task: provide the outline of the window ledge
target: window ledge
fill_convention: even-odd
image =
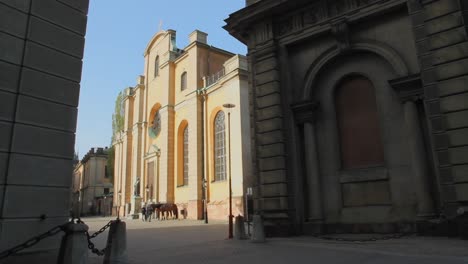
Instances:
[[[183,184],[185,185],[177,185],[177,188],[182,188],[190,186],[187,184]]]
[[[227,179],[223,179],[225,180],[217,180],[211,181],[212,184],[219,183],[223,183],[227,182]]]
[[[355,169],[342,171],[339,172],[340,178],[340,183],[364,182],[371,181],[388,180],[388,169],[385,167],[379,166],[381,167],[375,167],[359,169]]]

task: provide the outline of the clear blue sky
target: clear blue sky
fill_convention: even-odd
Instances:
[[[135,85],[137,76],[143,74],[144,59],[143,52],[149,40],[158,31],[161,20],[163,29],[173,29],[177,31],[177,47],[184,48],[188,43],[188,36],[193,30],[197,29],[208,33],[208,44],[236,53],[246,54],[246,47],[241,43],[232,37],[221,27],[225,25],[224,19],[234,12],[244,7],[246,0],[181,0],[177,1],[159,0],[137,0],[133,1],[121,0],[91,0],[89,10],[78,115],[78,121],[75,150],[79,152],[80,159],[91,147],[104,147],[110,145],[112,116],[116,96],[123,88]]]

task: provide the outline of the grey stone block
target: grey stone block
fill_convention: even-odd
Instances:
[[[468,127],[468,111],[459,111],[461,112],[447,113],[445,116],[446,129],[452,129],[464,127]]]
[[[20,38],[24,38],[25,36],[27,20],[27,15],[22,12],[5,5],[0,5],[0,31],[6,32],[10,34],[18,36]]]
[[[18,83],[20,70],[19,66],[18,66],[0,61],[0,90],[4,90],[8,91],[17,92],[18,88]]]
[[[455,146],[468,145],[468,128],[466,128],[462,129],[452,130],[447,132],[448,142],[450,146]]]
[[[18,104],[16,121],[22,123],[29,124],[51,128],[73,132],[75,132],[76,128],[77,109],[66,105],[49,102],[23,95],[21,95]]]
[[[13,121],[15,110],[16,96],[17,95],[9,92],[4,92],[0,91],[0,120]]]
[[[282,117],[282,113],[281,106],[277,105],[275,106],[274,106],[258,110],[256,110],[256,119],[257,121],[261,121],[278,117]]]
[[[10,159],[10,167],[8,179],[8,184],[45,186],[45,184],[48,186],[69,187],[71,184],[73,169],[72,160],[40,157],[36,156],[16,154],[12,153]],[[68,177],[64,177],[64,175],[71,175]]]
[[[43,0],[39,1],[33,1],[31,11],[32,14],[53,23],[69,29],[79,34],[84,36],[86,29],[86,24],[87,18],[85,14],[62,3],[56,0]]]
[[[449,153],[450,159],[451,164],[468,164],[468,147],[464,146],[466,147],[457,147],[449,149]]]
[[[256,73],[260,73],[275,69],[277,68],[277,61],[275,57],[270,57],[268,58],[263,60],[257,61],[254,67],[255,67],[255,69]]]
[[[280,105],[281,103],[281,97],[279,93],[274,93],[261,97],[257,97],[256,99],[257,105],[257,109],[260,109],[276,105]]]
[[[287,191],[287,184],[285,183],[275,183],[273,184],[264,184],[260,186],[262,197],[272,197],[283,196],[287,196],[288,192]]]
[[[408,11],[411,13],[417,12],[423,9],[422,4],[420,0],[409,0],[407,1]]]
[[[281,118],[275,118],[271,119],[265,120],[256,123],[256,129],[258,133],[263,133],[272,131],[277,130],[281,130],[283,127],[283,123]]]
[[[25,65],[29,67],[50,73],[56,75],[78,82],[80,82],[81,76],[81,72],[82,62],[81,60],[66,54],[29,42],[28,42],[26,46],[25,55]]]
[[[20,124],[16,124],[15,131],[13,138],[12,152],[46,156],[72,159],[74,152],[74,141],[75,137],[74,133],[68,132],[64,132]]]
[[[259,169],[262,171],[276,170],[281,169],[285,169],[285,158],[283,157],[272,157],[270,158],[259,158]]]
[[[390,205],[391,203],[389,184],[388,181],[376,181],[374,182],[348,183],[342,184],[343,202],[345,207],[354,207],[374,205]]]
[[[439,132],[443,132],[446,128],[446,123],[445,125],[443,117],[437,116],[439,117],[436,117],[430,118],[430,122],[432,127],[433,132],[435,133]]]
[[[440,99],[440,107],[442,112],[449,112],[463,110],[468,109],[468,93],[463,93],[465,94],[451,95],[453,96],[444,97]]]
[[[273,144],[277,143],[284,142],[284,136],[282,131],[280,130],[276,130],[278,131],[273,131],[265,133],[259,134],[257,134],[257,145],[264,145]]]
[[[76,107],[78,106],[79,94],[80,87],[78,83],[67,80],[44,73],[29,69],[23,69],[22,81],[20,88],[21,93],[65,104]]]
[[[58,1],[68,5],[79,10],[85,14],[89,13],[88,12],[89,2],[89,0],[58,0]]]
[[[62,28],[44,20],[35,17],[31,17],[30,24],[30,29],[28,32],[28,38],[34,41],[61,51],[65,53],[70,54],[77,57],[81,59],[83,58],[84,42],[84,37],[82,36]]]
[[[13,247],[24,242],[34,236],[44,233],[48,230],[58,225],[63,224],[69,220],[64,217],[59,218],[51,218],[44,221],[40,221],[37,219],[6,219],[2,220],[1,225],[2,230],[0,240],[0,248],[4,249]],[[16,262],[16,258],[10,256],[12,262],[9,263],[52,263],[50,262],[44,262],[38,261],[38,256],[37,252],[48,250],[59,249],[62,236],[59,234],[45,239],[36,244],[33,248],[36,254],[21,254],[22,257],[26,256],[30,257],[29,261],[22,261]],[[52,251],[55,255],[55,259],[58,254],[59,253]]]
[[[464,26],[456,28],[455,29],[440,33],[435,35],[429,36],[430,49],[433,50],[446,46],[452,45],[466,40],[466,32]]]
[[[9,148],[11,140],[11,134],[12,124],[13,123],[0,121],[0,139],[1,137],[0,144],[0,151],[7,152],[9,151]]]
[[[259,97],[274,93],[279,93],[280,91],[280,86],[279,82],[275,81],[277,82],[270,82],[262,85],[258,85],[255,87],[256,91],[256,96]]]
[[[0,3],[3,3],[10,6],[21,10],[25,12],[27,12],[29,11],[30,1],[32,0],[0,0]]]
[[[463,25],[463,20],[461,14],[461,12],[457,12],[438,18],[434,19],[425,23],[425,24],[426,33],[429,35],[433,34],[453,28]]]
[[[457,200],[457,198],[455,189],[454,185],[450,184],[451,185],[442,185],[441,188],[441,197],[444,202],[456,202]]]
[[[456,184],[455,187],[457,198],[458,201],[468,201],[468,183],[459,183],[461,184]]]
[[[468,59],[464,59],[462,60],[440,65],[436,67],[436,71],[437,79],[439,80],[443,80],[463,75],[468,74]]]
[[[49,217],[64,217],[68,211],[69,193],[69,188],[54,188],[31,186],[16,186],[10,185],[5,191],[4,217],[12,218],[25,217],[32,217],[39,218],[39,216],[44,214]],[[34,201],[34,206],[31,206],[31,201]],[[24,208],[29,208],[28,210],[24,210]]]
[[[263,198],[259,200],[260,204],[261,204],[260,207],[261,208],[264,210],[276,210],[274,211],[280,210],[284,210],[288,209],[288,207],[287,198],[283,197],[277,197],[273,198]]]
[[[445,96],[455,94],[455,93],[468,92],[468,77],[464,77],[460,78],[452,79],[446,81],[440,82],[437,85],[437,95],[440,96]]]
[[[0,152],[0,185],[4,184],[6,179],[6,172],[7,168],[8,154],[3,152]]]
[[[458,166],[454,166],[452,167],[453,181],[456,182],[463,182],[467,183],[468,181],[468,165],[460,165]]]
[[[281,183],[285,183],[287,181],[286,176],[286,171],[283,169],[279,170],[269,171],[262,172],[262,170],[259,174],[261,184]]]
[[[258,85],[259,85],[274,81],[279,81],[279,72],[276,70],[271,70],[266,72],[260,73],[255,75],[255,84]]]
[[[451,61],[456,60],[467,57],[468,55],[468,45],[467,41],[462,43],[458,44],[439,49],[439,50],[434,51],[432,55],[432,59],[433,65],[436,65]]]
[[[278,143],[276,144],[266,145],[262,146],[258,146],[258,157],[263,158],[271,157],[280,156],[285,154],[285,148],[283,143]]]
[[[425,4],[425,9],[424,11],[426,20],[430,20],[430,19],[444,15],[460,10],[460,5],[459,7],[458,1],[432,1],[432,2],[426,5]]]
[[[3,41],[0,41],[0,62],[1,60],[19,65],[20,65],[22,60],[24,42],[22,39],[0,32],[0,39]]]

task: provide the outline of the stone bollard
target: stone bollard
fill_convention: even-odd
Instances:
[[[88,231],[88,226],[83,223],[75,223],[71,222],[66,224],[64,229],[65,233],[62,239],[59,254],[57,264],[88,264],[88,244],[87,237],[85,232]]]
[[[128,263],[127,251],[126,240],[126,223],[120,220],[115,220],[111,224],[108,236],[105,255],[103,264],[124,264]]]
[[[259,215],[253,215],[253,229],[251,241],[257,243],[261,243],[265,242],[265,235],[263,221],[261,216]]]
[[[243,217],[240,215],[239,215],[235,217],[235,229],[234,238],[238,240],[241,240],[246,238],[245,231],[244,217]]]

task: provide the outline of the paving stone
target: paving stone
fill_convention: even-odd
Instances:
[[[15,111],[16,97],[18,95],[8,92],[4,92],[0,91],[0,120],[13,121]]]

